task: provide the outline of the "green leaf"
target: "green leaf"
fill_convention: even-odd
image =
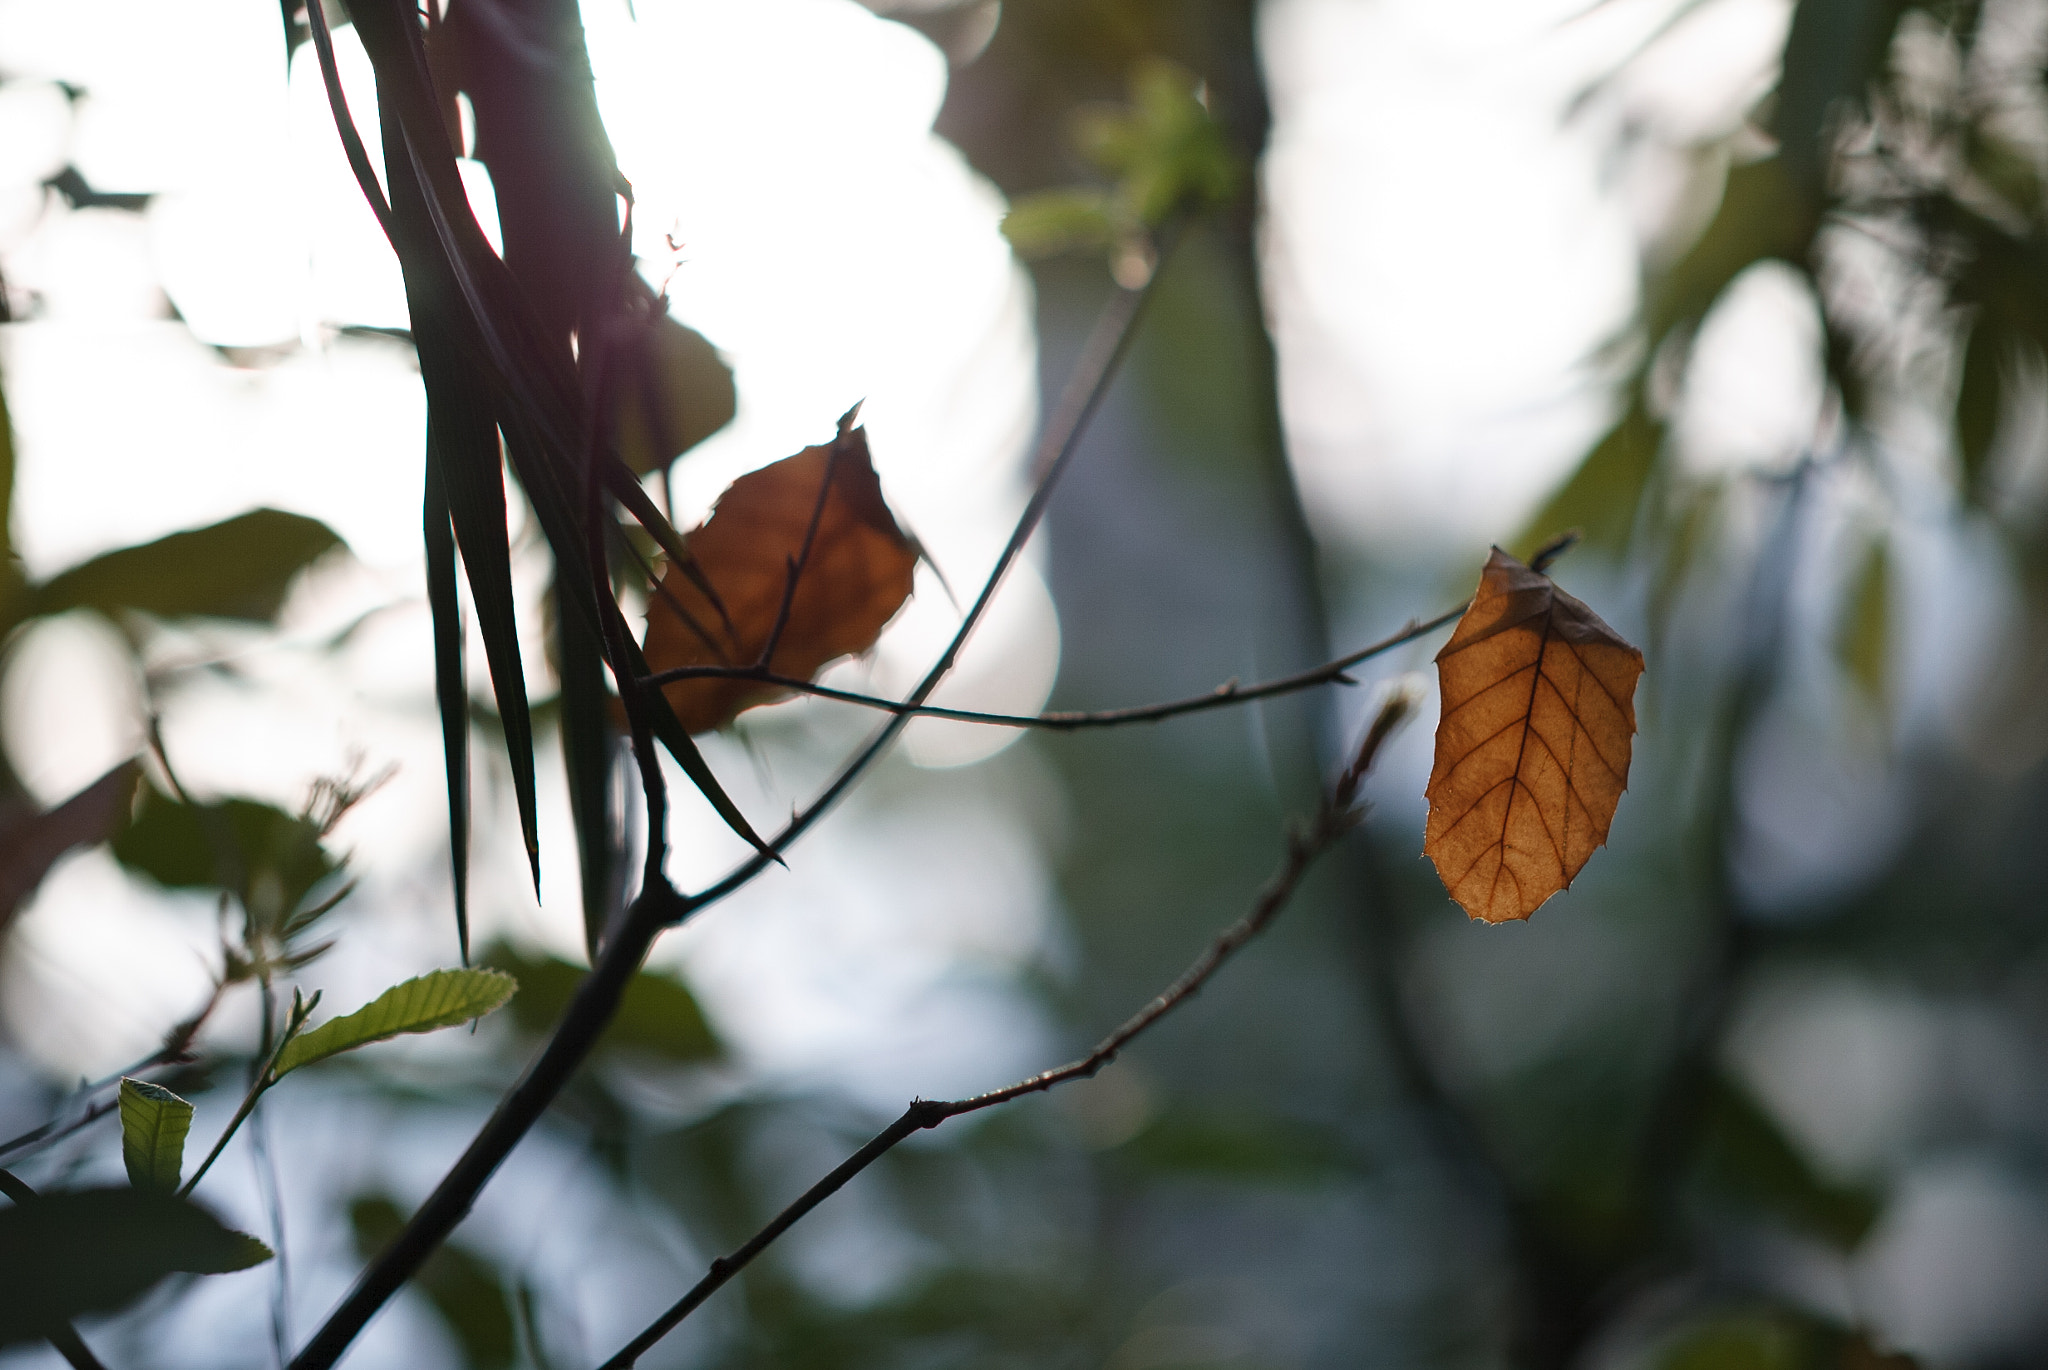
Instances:
[[[1803,198],[1817,206],[1826,193],[1833,141],[1842,117],[1865,104],[1870,84],[1879,74],[1890,48],[1892,36],[1908,6],[1900,0],[1798,0],[1788,31],[1771,129]]]
[[[1882,710],[1887,706],[1890,694],[1890,657],[1891,577],[1887,542],[1881,535],[1873,539],[1849,585],[1835,646],[1838,660],[1869,701]]]
[[[1761,1208],[1847,1251],[1854,1251],[1873,1226],[1881,1208],[1877,1196],[1862,1188],[1822,1179],[1777,1124],[1738,1084],[1721,1077],[1709,1089],[1699,1151],[1699,1180],[1724,1197]]]
[[[493,1012],[513,996],[518,984],[511,976],[490,969],[443,969],[408,981],[387,990],[361,1009],[303,1033],[287,1044],[274,1067],[275,1077],[342,1052],[400,1035],[423,1033],[457,1025]]]
[[[1780,158],[1768,158],[1730,167],[1716,212],[1701,235],[1656,281],[1648,292],[1643,313],[1648,345],[1653,351],[1675,330],[1696,326],[1741,272],[1762,261],[1779,260],[1807,272],[1814,239],[1821,223],[1818,209],[1803,199]]]
[[[1649,416],[1639,397],[1613,427],[1596,443],[1570,478],[1525,526],[1512,545],[1516,555],[1526,558],[1557,534],[1577,527],[1588,545],[1615,550],[1627,546],[1663,446],[1664,425]]]
[[[213,525],[108,553],[65,571],[32,593],[31,613],[52,614],[83,607],[109,615],[135,610],[162,617],[214,617],[259,622],[273,622],[293,579],[316,560],[343,545],[339,537],[320,521],[271,509],[259,509]]]
[[[668,316],[661,314],[647,330],[632,329],[617,350],[618,377],[613,407],[615,437],[621,458],[639,476],[666,468],[679,456],[727,425],[736,414],[736,392],[732,372],[706,338]]]
[[[227,1228],[194,1202],[156,1189],[110,1188],[47,1194],[0,1212],[0,1346],[41,1338],[76,1316],[120,1309],[171,1273],[219,1274],[245,1269],[271,1259],[272,1252],[259,1240]]]
[[[599,1042],[601,1046],[631,1048],[678,1064],[721,1059],[725,1050],[688,987],[667,975],[641,970],[629,983],[614,1018]],[[561,1019],[589,972],[564,960],[542,954],[528,955],[501,941],[483,952],[479,963],[506,971],[516,978],[521,990],[509,1009],[515,1023],[524,1032],[540,1037],[550,1032]]]
[[[1159,225],[1175,212],[1208,208],[1228,201],[1240,185],[1239,167],[1223,132],[1201,97],[1201,84],[1191,73],[1171,62],[1153,57],[1140,62],[1132,72],[1128,105],[1085,115],[1077,123],[1077,140],[1085,157],[1120,177],[1118,196],[1122,213],[1148,225]]]
[[[1018,256],[1027,260],[1039,260],[1070,251],[1104,249],[1116,240],[1119,231],[1106,193],[1085,188],[1060,188],[1017,196],[1001,223],[1001,230]]]
[[[124,1163],[132,1186],[174,1192],[181,1179],[183,1149],[193,1115],[192,1105],[161,1085],[124,1077],[119,1086],[119,1110],[121,1119]]]
[[[233,892],[261,928],[278,930],[312,890],[340,870],[340,863],[324,848],[317,823],[256,800],[233,798],[202,804],[188,804],[147,785],[130,823],[112,842],[113,854],[124,866],[172,889],[219,888]]]
[[[412,1280],[444,1320],[463,1349],[466,1364],[473,1370],[509,1370],[516,1358],[518,1340],[512,1306],[503,1277],[493,1264],[462,1245],[450,1242],[436,1249]],[[376,1258],[404,1228],[404,1213],[388,1197],[373,1195],[356,1198],[348,1208],[358,1254],[365,1262]]]

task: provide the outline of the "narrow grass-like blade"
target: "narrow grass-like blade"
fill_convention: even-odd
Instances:
[[[616,879],[622,857],[619,831],[611,810],[611,789],[615,762],[601,647],[581,612],[556,588],[555,621],[560,672],[561,734],[571,812],[577,841],[586,948],[594,964],[617,900]]]
[[[430,440],[426,463],[426,486],[423,511],[428,597],[433,619],[436,693],[443,735],[452,882],[459,945],[464,965],[469,959],[468,880],[470,821],[468,741],[469,733],[469,702],[464,665],[465,630],[462,621],[451,515],[434,447]]]
[[[768,847],[725,791],[660,690],[648,689],[642,694],[648,708],[653,733],[729,827],[762,854],[780,860]],[[630,668],[636,676],[645,677],[649,672],[641,650],[629,640]]]

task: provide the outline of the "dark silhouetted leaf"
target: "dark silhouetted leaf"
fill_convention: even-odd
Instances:
[[[1908,6],[1900,0],[1798,0],[1788,32],[1772,126],[1787,165],[1804,198],[1817,208],[1828,191],[1827,175],[1833,138],[1843,117],[1865,102],[1869,85],[1890,51],[1891,37]]]
[[[0,1346],[38,1339],[76,1316],[120,1309],[171,1273],[219,1274],[245,1269],[271,1259],[271,1251],[255,1238],[228,1229],[192,1201],[154,1189],[114,1188],[47,1194],[0,1212]]]
[[[602,1045],[632,1048],[678,1063],[718,1060],[725,1052],[688,987],[665,975],[643,970],[629,984],[617,1013],[601,1041]],[[504,970],[515,977],[521,987],[509,1010],[520,1030],[541,1036],[553,1030],[589,972],[554,956],[522,954],[507,943],[496,943],[481,956],[480,964]]]
[[[175,1192],[181,1179],[183,1149],[193,1115],[192,1104],[157,1084],[123,1077],[118,1088],[124,1163],[132,1186]]]
[[[558,648],[561,740],[578,855],[586,952],[595,962],[610,921],[622,901],[620,833],[611,808],[616,749],[609,714],[611,701],[605,686],[602,647],[571,605],[562,603],[558,586],[554,618]]]
[[[665,468],[677,457],[727,425],[736,414],[736,392],[731,371],[707,339],[663,313],[649,327],[626,330],[612,363],[620,372],[614,384],[613,414],[618,452],[630,470],[642,475]]]
[[[55,808],[38,814],[25,802],[0,803],[0,931],[5,929],[24,900],[31,894],[57,859],[75,847],[98,842],[113,834],[127,815],[140,772],[135,762],[124,762]]]
[[[1476,919],[1494,922],[1526,918],[1549,897],[1567,886],[1603,841],[1626,785],[1635,728],[1633,696],[1644,658],[1584,605],[1538,573],[1495,548],[1472,604],[1437,657],[1442,695],[1424,848],[1453,897]]]
[[[445,969],[409,980],[385,991],[365,1007],[304,1032],[285,1046],[274,1067],[275,1077],[339,1053],[404,1034],[424,1033],[458,1025],[492,1012],[512,997],[518,985],[509,974],[486,969]]]
[[[342,545],[340,538],[320,521],[270,509],[259,509],[223,522],[102,555],[62,573],[34,592],[31,612],[49,614],[85,607],[111,615],[136,610],[161,617],[214,617],[263,622],[273,621],[294,578],[310,564]]]
[[[649,608],[646,659],[654,671],[701,665],[752,666],[773,644],[772,671],[806,680],[829,661],[867,649],[910,595],[917,554],[883,500],[862,429],[852,428],[834,440],[740,478],[721,497],[708,521],[689,536],[689,550],[720,599],[716,606],[681,569],[671,567]],[[663,690],[687,732],[698,733],[722,726],[743,710],[784,696],[778,688],[736,679],[673,682]]]

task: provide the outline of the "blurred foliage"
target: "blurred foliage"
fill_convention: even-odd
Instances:
[[[508,1370],[515,1362],[519,1341],[514,1319],[514,1297],[496,1266],[463,1244],[452,1242],[441,1247],[429,1260],[414,1283],[456,1340],[467,1365],[476,1370]],[[401,1231],[407,1214],[389,1197],[374,1194],[355,1197],[347,1207],[358,1255],[369,1261]]]
[[[657,972],[643,971],[636,975],[625,993],[619,1011],[599,1042],[601,1047],[624,1048],[665,1064],[709,1063],[721,1059],[725,1051],[689,989],[682,982]],[[510,1017],[522,1032],[542,1038],[556,1026],[589,971],[550,955],[524,953],[508,942],[499,941],[483,950],[478,964],[511,974],[520,989],[510,1004]]]

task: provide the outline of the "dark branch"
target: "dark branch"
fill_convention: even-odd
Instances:
[[[687,666],[644,676],[643,685],[659,686],[690,679],[739,679],[909,717],[926,717],[1012,728],[1069,731],[1155,721],[1295,692],[1327,684],[1356,684],[1346,674],[1350,667],[1412,641],[1456,620],[1468,606],[1461,605],[1423,622],[1411,622],[1395,634],[1310,670],[1245,687],[1232,680],[1204,694],[1167,702],[1111,710],[1046,712],[1036,715],[1009,715],[913,703],[826,686],[754,667]]]
[[[1245,945],[1266,929],[1286,906],[1314,861],[1363,817],[1357,794],[1381,747],[1413,707],[1409,696],[1397,692],[1383,705],[1351,762],[1328,789],[1313,819],[1289,835],[1284,859],[1247,914],[1223,930],[1181,975],[1083,1057],[988,1093],[953,1101],[917,1100],[896,1120],[787,1207],[741,1247],[712,1263],[704,1278],[604,1365],[599,1370],[628,1370],[644,1354],[813,1209],[905,1139],[954,1118],[1095,1075],[1135,1039],[1195,995]]]

